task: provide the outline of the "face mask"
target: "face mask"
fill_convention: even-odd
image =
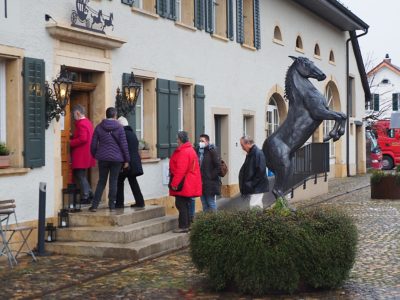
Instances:
[[[199,142],[199,147],[201,148],[205,148],[205,146],[206,146],[204,142]]]

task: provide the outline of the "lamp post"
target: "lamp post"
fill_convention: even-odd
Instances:
[[[141,90],[141,84],[135,81],[134,73],[132,71],[127,84],[122,86],[122,93],[118,86],[117,91],[115,106],[118,112],[118,115],[126,117],[130,113],[135,109],[136,102]]]
[[[71,73],[66,69],[65,65],[62,65],[59,76],[53,81],[53,85],[54,93],[46,80],[45,85],[46,112],[46,130],[49,126],[51,121],[55,118],[58,123],[60,116],[65,114],[65,109],[68,104],[70,97],[72,86]]]

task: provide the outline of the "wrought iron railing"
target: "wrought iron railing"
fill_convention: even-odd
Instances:
[[[293,176],[289,181],[287,185],[287,192],[293,192],[294,189],[301,185],[305,185],[307,180],[314,178],[315,182],[319,174],[323,174],[323,175],[327,181],[327,174],[329,171],[329,143],[312,143],[308,144],[297,150],[292,161],[293,165]]]

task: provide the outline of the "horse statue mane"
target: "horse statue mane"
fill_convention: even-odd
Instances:
[[[285,97],[289,103],[289,108],[287,117],[274,133],[265,140],[263,146],[263,150],[266,160],[267,167],[275,174],[275,183],[272,191],[276,199],[283,197],[291,188],[288,183],[293,175],[293,165],[292,161],[295,153],[312,135],[322,122],[324,120],[335,120],[335,124],[329,134],[324,138],[324,142],[330,139],[337,140],[344,134],[346,121],[347,117],[344,113],[332,111],[328,108],[325,97],[315,87],[308,78],[313,78],[319,81],[325,80],[326,76],[320,69],[316,67],[312,61],[305,57],[296,57],[290,56],[294,61],[287,71],[285,81]]]

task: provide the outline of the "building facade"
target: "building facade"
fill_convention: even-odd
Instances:
[[[361,122],[364,115],[365,93],[357,46],[356,30],[367,31],[367,25],[335,0],[312,1],[290,0],[217,0],[212,1],[122,0],[64,0],[60,1],[40,0],[29,6],[23,0],[14,0],[0,6],[0,137],[12,150],[11,167],[0,171],[0,199],[16,198],[20,221],[31,221],[37,219],[39,182],[47,182],[47,217],[56,216],[61,205],[62,189],[70,180],[68,138],[72,130],[70,108],[78,102],[88,108],[88,116],[95,126],[105,117],[106,108],[115,104],[116,90],[131,71],[143,87],[134,114],[130,116],[130,124],[135,127],[138,136],[150,145],[150,158],[143,159],[144,175],[138,178],[147,204],[161,203],[173,212],[173,200],[168,196],[167,177],[168,158],[176,146],[176,133],[179,129],[188,131],[192,142],[196,142],[198,135],[205,132],[218,147],[229,168],[228,174],[223,179],[223,195],[230,196],[238,192],[238,172],[246,156],[240,147],[239,139],[244,133],[253,136],[258,147],[285,119],[288,109],[284,91],[285,74],[292,61],[288,56],[305,56],[312,60],[328,76],[323,82],[311,81],[326,96],[329,107],[337,111],[347,112],[348,80],[351,92],[348,136],[331,145],[331,176],[338,177],[365,172],[365,139],[364,128]],[[70,104],[59,121],[52,120],[46,130],[44,84],[55,79],[63,64],[75,75]],[[322,142],[323,136],[333,124],[327,120],[315,133],[310,141]],[[98,176],[97,167],[90,171],[90,182],[94,189]],[[126,188],[126,199],[132,199],[130,192]]]

